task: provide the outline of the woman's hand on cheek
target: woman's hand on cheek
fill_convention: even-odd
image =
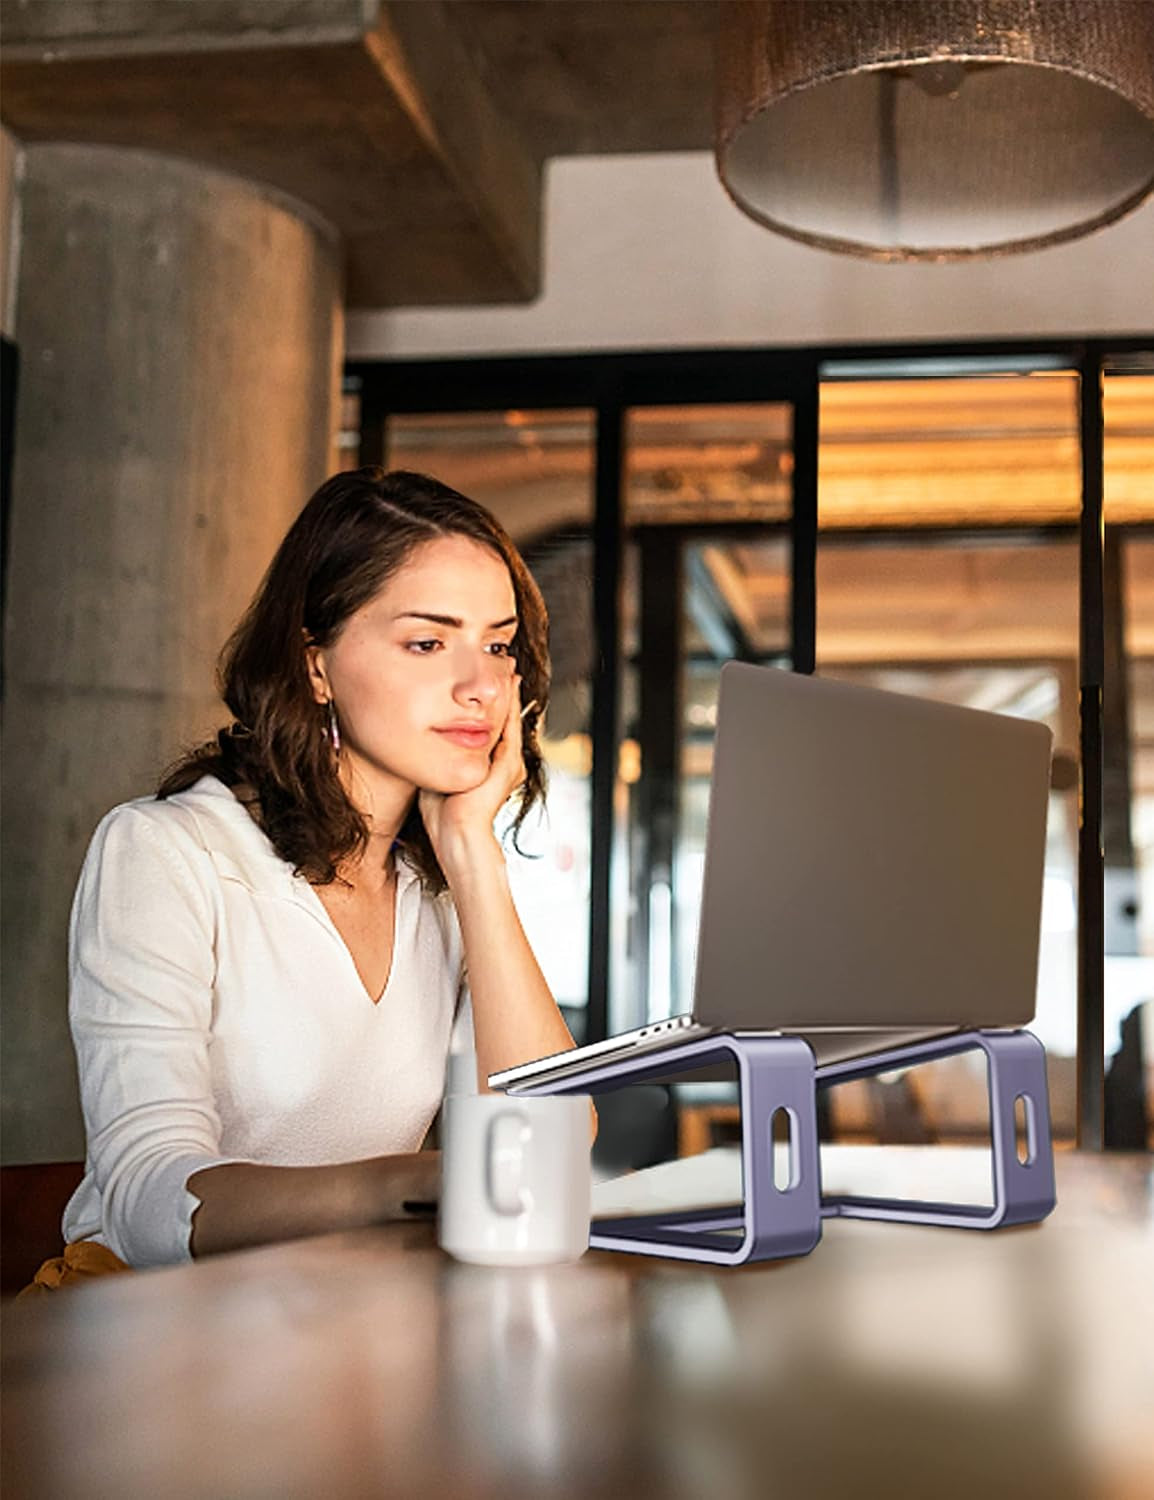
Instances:
[[[493,823],[499,810],[525,778],[520,711],[520,677],[515,676],[508,712],[501,736],[492,752],[488,776],[477,786],[467,791],[445,794],[422,789],[419,794],[419,806],[424,824],[440,864],[448,879],[472,859],[499,851],[493,832]]]

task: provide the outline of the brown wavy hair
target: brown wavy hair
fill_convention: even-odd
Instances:
[[[546,608],[538,588],[507,533],[484,507],[427,475],[368,467],[330,477],[310,498],[283,539],[250,606],[222,650],[217,667],[217,687],[234,720],[208,741],[184,754],[164,775],[156,794],[161,800],[188,788],[204,775],[214,775],[237,793],[282,858],[315,884],[331,883],[342,860],[359,855],[367,845],[369,829],[342,786],[326,732],[325,710],[315,702],[307,671],[306,645],[331,646],[350,617],[376,595],[420,545],[444,536],[462,535],[490,549],[506,563],[514,587],[518,625],[512,644],[524,702],[538,703],[523,719],[525,777],[512,827],[513,840],[532,806],[543,798],[545,778],[537,731],[549,690]],[[447,888],[415,800],[398,835],[398,845],[433,894]]]

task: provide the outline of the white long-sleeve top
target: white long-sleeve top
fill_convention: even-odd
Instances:
[[[190,1175],[208,1166],[235,1161],[283,1165],[327,1164],[418,1150],[441,1100],[455,1010],[465,995],[461,935],[449,896],[429,897],[412,867],[398,860],[393,958],[386,988],[376,1003],[367,994],[349,951],[314,889],[285,862],[229,789],[209,775],[168,800],[140,799],[114,808],[96,830],[79,879],[70,924],[70,1021],[77,1057],[87,1138],[86,1175],[63,1214],[64,1240],[94,1239],[137,1268],[189,1259],[190,1222],[199,1201],[185,1186]]]

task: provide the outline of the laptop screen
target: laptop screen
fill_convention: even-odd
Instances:
[[[695,1014],[704,1024],[736,1028],[1007,1026],[1025,1024],[1034,1013],[1051,743],[1050,730],[1042,724],[773,669],[729,662],[722,671],[696,973]]]

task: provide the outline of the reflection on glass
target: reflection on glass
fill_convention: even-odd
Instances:
[[[790,549],[787,536],[775,535],[763,541],[692,543],[687,550],[726,578],[725,597],[735,618],[746,621],[744,646],[714,654],[702,649],[692,650],[695,584],[693,570],[687,570],[686,603],[688,648],[686,652],[681,737],[681,770],[678,836],[674,865],[677,945],[674,959],[681,995],[692,996],[702,888],[710,788],[721,666],[732,657],[788,668],[789,631]],[[720,570],[716,559],[725,559]]]
[[[639,650],[639,603],[640,585],[639,550],[635,541],[627,540],[623,558],[620,746],[613,800],[613,825],[610,885],[609,1034],[630,1030],[643,1023],[644,967],[641,959],[634,880],[637,863],[636,788],[641,772],[638,666]]]
[[[1137,533],[1119,542],[1126,667],[1123,695],[1107,725],[1106,758],[1111,815],[1106,820],[1107,1051],[1112,1055],[1106,1109],[1112,1144],[1134,1148],[1154,1143],[1154,543]],[[1108,523],[1154,521],[1154,351],[1125,361],[1129,373],[1107,372],[1103,386],[1104,420],[1105,515]],[[1119,806],[1117,793],[1128,791],[1127,806]]]
[[[640,754],[640,781],[624,755],[621,803],[627,822],[618,839],[628,861],[628,948],[615,962],[613,1029],[623,1029],[691,1009],[710,769],[720,666],[727,659],[778,663],[789,650],[790,564],[788,525],[792,507],[792,408],[786,402],[634,408],[626,415],[625,520],[630,538],[624,609],[626,656],[624,731],[628,750],[637,738],[644,682],[668,711],[667,800],[646,822],[645,751]],[[663,640],[641,640],[640,606],[645,539],[672,525],[679,526],[680,599],[673,583],[664,598]]]
[[[1033,1028],[1048,1048],[1054,1134],[1074,1136],[1077,1021],[1078,542],[1009,540],[1001,528],[1016,522],[1077,522],[1080,510],[1077,380],[1068,372],[1000,377],[827,384],[821,390],[816,644],[818,672],[891,690],[1048,722],[1055,735],[1055,768],[1048,823],[1036,1016]],[[904,1107],[928,1140],[963,1137],[983,1126],[989,1107],[967,1072],[974,1064],[964,1056],[939,1065],[948,1085],[905,1094]],[[881,1097],[878,1084],[857,1088],[855,1130],[876,1137]],[[966,536],[932,539],[924,533],[931,527],[965,528]],[[974,539],[975,529],[997,524],[987,539]]]
[[[1051,1102],[1055,1136],[1073,1137],[1076,1121],[1074,1060],[1077,1048],[1077,946],[1076,917],[1077,831],[1077,682],[1073,655],[1064,663],[1039,662],[1033,665],[998,664],[867,666],[824,661],[819,628],[819,672],[878,688],[1046,722],[1054,734],[1056,770],[1049,804],[1035,1019],[1031,1027],[1047,1047],[1050,1069]],[[920,1101],[929,1130],[957,1134],[958,1119],[948,1125],[940,1091]],[[1057,544],[1055,564],[1066,568],[1071,600],[1077,597],[1077,546]],[[962,1057],[939,1065],[957,1077],[959,1091],[971,1061]],[[894,656],[902,660],[900,622],[894,629]],[[909,564],[915,568],[921,553],[912,553]],[[968,1128],[976,1128],[980,1117],[975,1115]],[[966,642],[956,644],[960,656]],[[1028,596],[1020,604],[1028,611]],[[983,1095],[978,1111],[986,1108]]]
[[[1123,375],[1107,374],[1103,386],[1104,430],[1104,513],[1107,524],[1154,520],[1154,355],[1153,351],[1144,361],[1147,372]]]
[[[592,573],[594,414],[587,410],[512,411],[393,415],[386,426],[389,466],[427,473],[487,506],[511,535],[541,589],[550,615],[551,699],[540,743],[548,771],[548,802],[525,822],[518,839],[523,856],[505,839],[511,887],[523,925],[557,1001],[565,1009],[578,1041],[584,1036],[583,1008],[587,1005],[591,807],[590,711],[593,664]]]
[[[1154,521],[1154,353],[1134,355],[1106,374],[1103,387],[1105,430],[1104,456],[1108,559],[1118,556],[1120,602],[1107,595],[1107,609],[1119,602],[1124,624],[1125,672],[1107,675],[1105,690],[1104,838],[1106,866],[1106,1126],[1109,1145],[1134,1150],[1154,1145],[1154,543],[1141,534],[1117,531],[1117,523]]]
[[[427,473],[487,506],[500,520],[520,547],[567,528],[589,528],[592,520],[592,490],[594,414],[586,409],[393,415],[386,424],[389,466]]]
[[[820,387],[819,522],[823,528],[930,527],[1076,521],[1081,507],[1077,379],[1065,371],[977,378],[827,382]]]
[[[626,522],[628,526],[675,523],[787,520],[791,511],[792,443],[792,408],[787,404],[736,404],[633,408],[628,414],[626,433]]]
[[[783,527],[751,540],[721,539],[696,541],[686,549],[686,649],[691,659],[707,652],[716,663],[736,658],[753,662],[788,652],[790,623],[790,544]]]
[[[938,542],[853,544],[828,538],[818,546],[816,653],[820,672],[839,664],[1009,663],[1040,660],[1076,662],[1078,646],[1077,543],[1023,544]]]
[[[1154,541],[1132,536],[1122,544],[1126,666],[1123,717],[1129,754],[1123,789],[1128,785],[1129,840],[1115,840],[1115,848],[1107,850],[1106,926],[1107,1052],[1113,1052],[1107,1110],[1114,1112],[1110,1143],[1135,1149],[1154,1145]],[[1149,477],[1154,487],[1154,453]],[[1108,763],[1114,748],[1107,744]]]

